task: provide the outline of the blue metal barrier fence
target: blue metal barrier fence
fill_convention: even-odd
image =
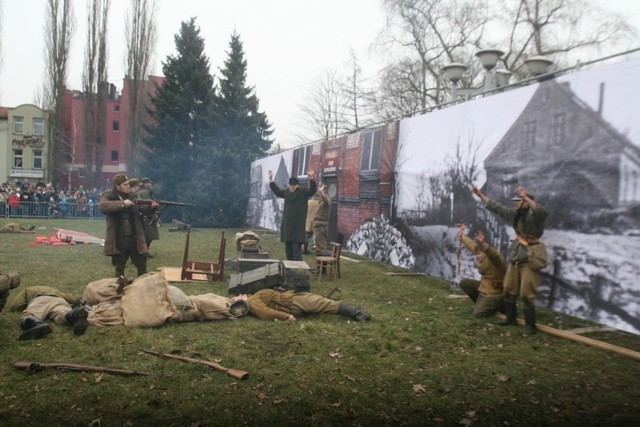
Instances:
[[[93,203],[61,202],[56,203],[44,202],[28,202],[10,203],[4,202],[0,204],[0,217],[7,218],[42,218],[51,219],[58,218],[81,219],[104,219],[104,215],[100,210],[98,204]]]

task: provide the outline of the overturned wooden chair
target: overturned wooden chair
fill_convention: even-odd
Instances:
[[[331,256],[316,256],[316,267],[315,271],[318,278],[318,282],[320,282],[321,277],[324,271],[329,279],[330,278],[334,283],[340,276],[340,266],[341,244],[333,242],[331,242],[332,250]]]
[[[221,238],[219,254],[217,262],[199,262],[189,260],[189,251],[191,227],[188,227],[185,247],[181,275],[181,280],[194,280],[196,281],[203,280],[198,277],[206,276],[207,280],[211,282],[222,281],[224,274],[224,268],[226,241],[225,236],[223,231]]]

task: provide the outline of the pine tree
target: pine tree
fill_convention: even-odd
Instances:
[[[244,223],[250,190],[250,167],[253,160],[266,154],[272,143],[269,138],[273,131],[265,113],[259,111],[259,101],[252,87],[248,86],[246,81],[247,63],[239,35],[232,34],[228,54],[220,73],[219,85],[220,93],[216,98],[216,107],[217,130],[214,145],[203,147],[200,157],[201,164],[198,174],[203,175],[196,182],[209,182],[209,187],[201,189],[212,196],[215,203],[208,219],[209,224],[217,226],[239,226]]]
[[[142,174],[151,177],[158,185],[162,199],[181,200],[191,199],[198,205],[200,200],[194,200],[193,184],[200,164],[197,158],[199,153],[205,146],[213,144],[213,137],[216,122],[214,115],[215,92],[214,79],[210,72],[210,61],[204,53],[204,41],[195,22],[195,17],[182,23],[180,31],[175,37],[177,55],[169,55],[163,65],[165,80],[151,99],[151,107],[149,113],[153,122],[145,128],[147,135],[144,142],[149,151],[142,165]],[[198,199],[202,198],[205,194],[198,194]]]

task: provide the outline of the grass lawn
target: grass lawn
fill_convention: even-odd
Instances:
[[[0,320],[0,426],[28,425],[131,426],[296,425],[335,426],[408,425],[538,426],[545,425],[633,426],[640,424],[640,362],[624,356],[543,334],[523,338],[519,328],[494,326],[494,319],[474,319],[470,300],[450,297],[457,292],[445,281],[432,277],[383,275],[392,267],[368,260],[342,261],[342,278],[338,281],[342,302],[358,305],[374,317],[371,322],[357,323],[338,315],[314,315],[295,323],[262,321],[251,317],[235,321],[171,324],[155,329],[130,329],[123,326],[89,328],[84,336],[74,337],[70,328],[54,324],[52,334],[42,340],[18,341],[20,312],[2,311]],[[23,286],[46,285],[80,295],[88,282],[114,275],[110,259],[102,254],[102,247],[94,245],[59,247],[28,245],[36,240],[32,234],[0,235],[0,271],[20,271]],[[30,374],[11,367],[18,360],[71,363],[143,371],[149,376],[129,377],[104,374],[49,370]],[[186,234],[161,228],[161,240],[152,244],[149,270],[181,264]],[[239,381],[205,367],[145,354],[141,348],[213,361],[251,373],[248,380]],[[37,235],[52,236],[52,227],[84,231],[104,238],[105,222],[85,220],[33,220]],[[221,229],[196,229],[191,233],[191,258],[201,260],[217,256]],[[639,337],[619,332],[588,336],[640,351]],[[178,284],[188,294],[208,293],[227,294],[227,282]],[[283,258],[285,248],[271,232],[260,243],[272,258]],[[234,236],[238,230],[226,230],[228,257],[235,257]],[[321,294],[332,288],[332,283],[312,281],[311,291]],[[541,322],[554,326],[558,315],[540,310]],[[136,269],[129,265],[127,273],[134,276]],[[10,221],[0,218],[0,227]],[[305,259],[313,266],[313,256]]]

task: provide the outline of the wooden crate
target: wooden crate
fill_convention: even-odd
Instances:
[[[271,259],[256,259],[238,258],[238,266],[237,271],[242,273],[246,272],[262,267],[273,264],[279,264],[279,260]]]
[[[295,292],[310,292],[310,278],[311,274],[309,265],[303,261],[295,261],[283,260],[281,265],[282,269],[283,287],[288,290],[292,290]]]
[[[280,272],[280,266],[278,262],[274,262],[252,270],[231,275],[229,281],[228,293],[235,295],[253,293],[266,288],[272,288],[282,283],[283,278]]]

